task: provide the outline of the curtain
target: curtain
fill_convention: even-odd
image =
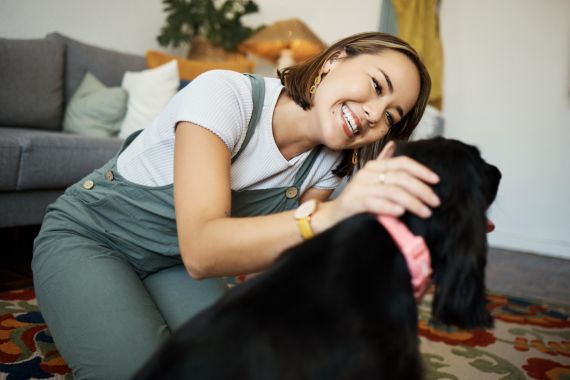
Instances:
[[[397,36],[399,35],[398,28],[395,11],[393,6],[391,0],[382,0],[381,9],[379,30],[381,32]]]
[[[432,88],[429,100],[429,104],[441,110],[443,97],[443,55],[439,32],[439,19],[438,14],[439,0],[383,0],[380,21],[380,31],[396,35],[404,40],[414,47],[429,71],[432,81]]]

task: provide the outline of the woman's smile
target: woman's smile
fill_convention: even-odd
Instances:
[[[350,109],[346,103],[342,103],[340,110],[340,114],[342,122],[342,126],[344,131],[348,138],[352,138],[353,137],[360,132],[362,126],[361,119]]]

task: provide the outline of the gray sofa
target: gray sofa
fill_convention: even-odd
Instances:
[[[67,187],[107,161],[117,153],[122,141],[115,137],[90,137],[62,132],[62,126],[66,107],[86,72],[90,72],[107,86],[120,86],[124,71],[139,71],[145,69],[145,59],[141,56],[127,54],[90,45],[74,40],[57,33],[51,33],[43,39],[25,40],[0,38],[0,227],[11,227],[41,224],[47,205],[54,201]]]

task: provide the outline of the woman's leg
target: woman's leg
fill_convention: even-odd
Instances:
[[[157,272],[145,278],[144,283],[155,302],[160,310],[170,329],[174,330],[187,320],[212,304],[228,291],[226,280],[221,278],[215,279],[196,280],[192,279],[182,264],[173,267]]]
[[[131,265],[119,254],[90,239],[71,232],[51,231],[40,235],[36,242],[32,266],[34,274],[34,285],[40,308],[61,354],[73,371],[75,379],[128,379],[146,360],[163,340],[170,336],[170,331],[152,299]]]

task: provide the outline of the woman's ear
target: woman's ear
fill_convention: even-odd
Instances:
[[[342,51],[338,51],[331,56],[331,58],[326,61],[321,70],[321,74],[328,74],[339,62],[340,61],[348,55],[346,53],[343,49]]]

